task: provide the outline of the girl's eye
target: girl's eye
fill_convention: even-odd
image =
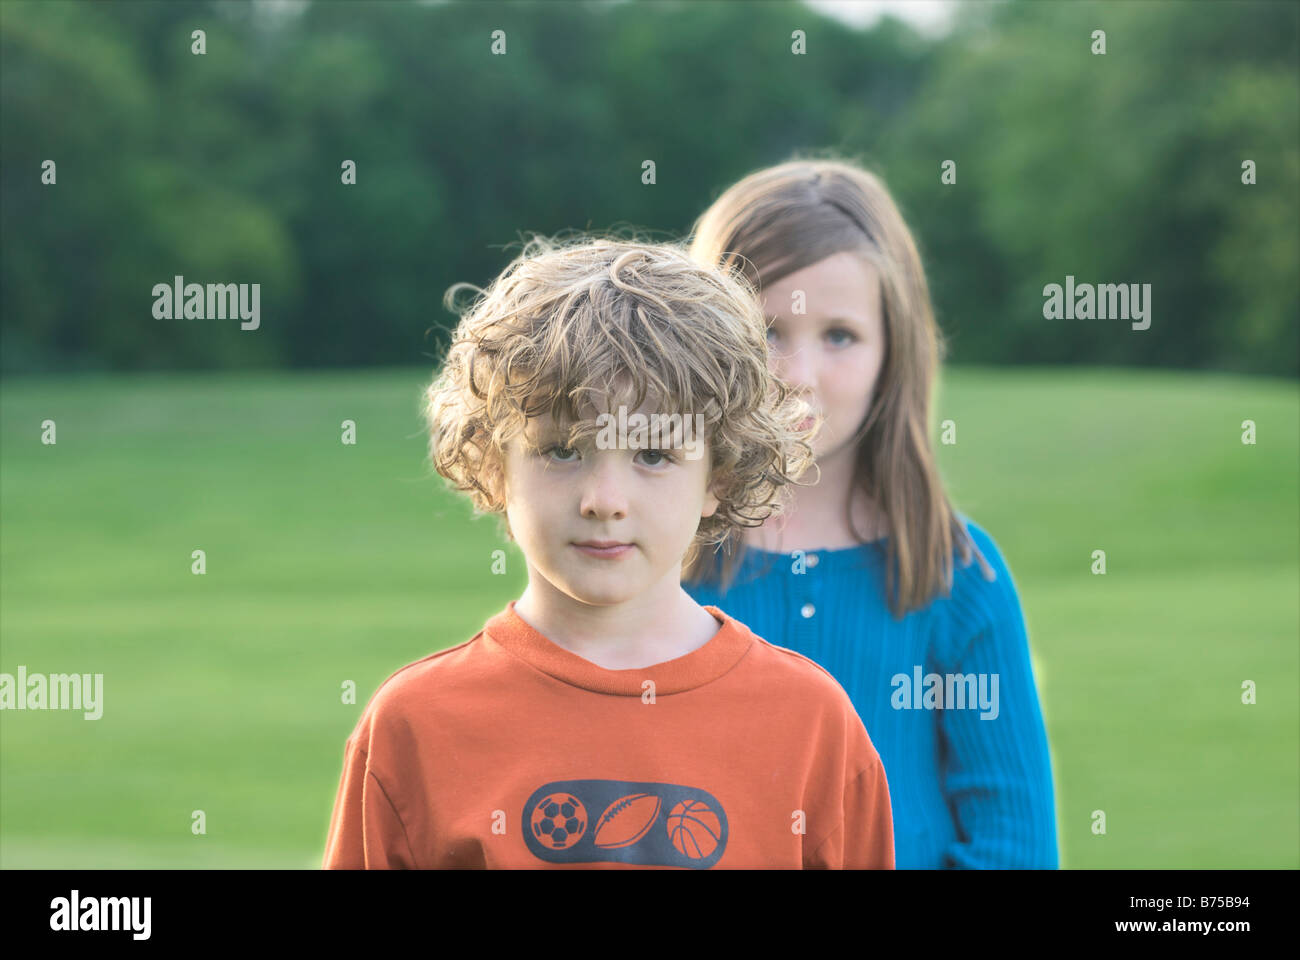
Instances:
[[[542,451],[542,456],[550,456],[557,453],[572,454],[577,454],[576,449],[563,446],[563,445],[556,444],[548,447]],[[555,456],[556,462],[574,462],[566,457],[559,456]]]
[[[842,328],[835,328],[827,332],[827,337],[833,337],[838,334],[843,336],[845,339],[834,345],[843,346],[856,341],[857,338],[849,331]]]
[[[658,466],[665,462],[671,463],[675,463],[676,459],[672,456],[664,451],[658,450],[646,450],[642,451],[643,455],[650,457],[660,458],[660,459],[650,463],[649,466]]]

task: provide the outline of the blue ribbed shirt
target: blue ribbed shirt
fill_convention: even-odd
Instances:
[[[1012,575],[993,539],[979,526],[959,516],[997,577],[987,582],[975,557],[966,566],[954,555],[953,589],[924,607],[895,620],[886,599],[886,539],[850,548],[807,552],[799,573],[797,555],[747,549],[734,585],[723,595],[715,585],[685,583],[684,588],[700,605],[713,604],[745,624],[759,637],[807,656],[827,669],[849,694],[882,761],[890,791],[897,868],[1057,868],[1058,860],[1053,784],[1048,745],[1031,664],[1024,616]]]

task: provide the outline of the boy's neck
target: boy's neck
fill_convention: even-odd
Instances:
[[[554,644],[607,670],[639,669],[682,657],[708,643],[723,625],[681,589],[679,570],[645,593],[619,604],[599,606],[583,603],[558,590],[530,569],[530,583],[514,606],[515,613]]]

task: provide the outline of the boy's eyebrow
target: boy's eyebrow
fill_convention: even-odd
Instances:
[[[550,425],[543,428],[538,427],[535,431],[535,438],[533,442],[538,444],[563,440],[567,440],[569,428],[557,425]]]
[[[685,422],[685,414],[681,428],[675,432],[665,426],[660,429],[660,443],[652,448],[648,446],[642,449],[679,450],[688,448],[686,432],[689,428]],[[558,442],[568,442],[567,427],[550,426],[537,429],[535,438],[529,440],[525,434],[525,441],[534,448],[539,449],[545,445]]]
[[[535,444],[545,443],[564,438],[564,433],[556,428],[552,427],[544,430],[536,430],[530,441]]]

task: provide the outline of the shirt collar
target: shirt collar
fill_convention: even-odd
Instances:
[[[714,606],[703,607],[722,624],[708,643],[680,657],[645,667],[619,670],[606,669],[554,643],[527,623],[515,610],[515,601],[511,601],[505,609],[488,620],[483,630],[492,641],[544,673],[562,681],[598,693],[627,696],[640,696],[650,688],[657,695],[665,695],[693,689],[720,677],[736,665],[757,638],[746,626]],[[643,685],[652,680],[652,688]]]

